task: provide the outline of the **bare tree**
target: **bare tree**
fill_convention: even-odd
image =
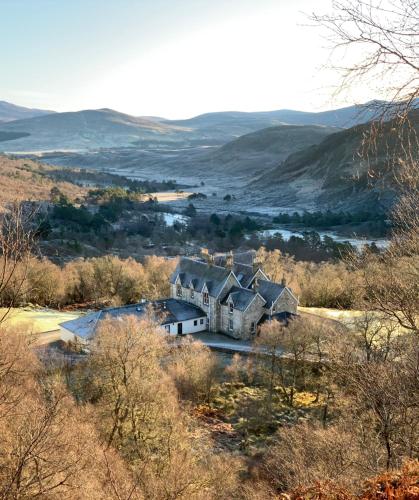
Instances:
[[[11,308],[15,305],[27,282],[27,277],[28,265],[34,245],[36,233],[36,226],[34,222],[36,210],[33,206],[17,202],[13,202],[1,216],[0,223],[0,300],[6,308],[4,312],[0,314],[0,324],[4,321]]]
[[[311,18],[318,24],[326,28],[329,39],[341,63],[332,65],[334,69],[340,70],[342,75],[342,88],[377,82],[377,90],[385,92],[385,97],[389,104],[378,101],[373,104],[377,110],[377,115],[384,119],[394,116],[406,118],[408,112],[414,105],[414,101],[419,95],[419,52],[418,48],[419,26],[419,6],[416,0],[333,0],[331,11],[327,14],[312,14]],[[347,65],[341,65],[344,60],[352,61]],[[342,49],[346,57],[342,57]]]

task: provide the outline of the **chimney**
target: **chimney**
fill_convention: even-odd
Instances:
[[[284,287],[288,286],[286,284],[286,279],[284,274],[281,280],[281,285]]]
[[[210,254],[209,250],[206,248],[201,248],[201,259],[205,261],[208,265],[213,265],[214,263],[214,255],[212,254]]]
[[[253,282],[253,290],[256,292],[258,292],[260,283],[258,277],[256,277]]]
[[[234,258],[233,253],[231,250],[226,256],[226,259],[225,268],[231,270],[233,269],[234,262]]]
[[[252,266],[253,274],[255,274],[260,268],[261,267],[259,258],[255,255],[253,258]]]

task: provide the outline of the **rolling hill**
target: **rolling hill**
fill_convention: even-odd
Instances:
[[[90,110],[51,114],[0,124],[0,132],[26,134],[20,138],[4,140],[0,147],[4,151],[88,150],[102,148],[125,147],[130,146],[140,148],[174,148],[212,146],[220,146],[241,136],[263,129],[285,125],[315,125],[329,127],[347,127],[365,121],[371,117],[372,111],[356,106],[318,113],[284,110],[265,112],[230,112],[210,113],[183,120],[168,120],[156,117],[136,117],[108,109]]]
[[[152,143],[161,141],[170,142],[175,139],[176,134],[182,132],[181,128],[143,118],[138,118],[108,109],[77,111],[73,112],[57,113],[24,120],[13,121],[0,126],[0,132],[28,133],[27,137],[1,143],[4,151],[47,150],[67,150],[94,149],[104,147],[110,147],[127,146],[138,140]]]
[[[172,124],[190,128],[194,130],[209,131],[215,128],[224,129],[239,136],[256,130],[282,124],[295,125],[319,125],[342,128],[348,128],[358,124],[364,123],[373,119],[375,112],[370,108],[368,104],[363,105],[357,105],[321,112],[309,112],[286,109],[262,112],[234,112],[234,111],[207,113],[189,119],[179,120],[163,120],[164,123]]]
[[[370,132],[370,124],[359,125],[328,136],[320,143],[293,154],[268,172],[263,174],[253,186],[265,192],[270,200],[280,200],[283,205],[291,205],[303,200],[315,207],[338,207],[354,210],[359,209],[377,211],[385,210],[390,207],[396,194],[395,174],[400,166],[399,159],[404,156],[400,145],[398,132],[392,119],[383,125],[382,134],[376,144],[376,153],[371,153],[368,161],[359,155],[363,141]],[[419,110],[415,110],[410,113],[410,128],[406,124],[402,134],[406,138],[412,134],[419,133]],[[418,154],[417,148],[414,154]]]
[[[55,112],[52,111],[37,109],[28,108],[20,106],[4,101],[0,101],[0,122],[8,122],[17,120],[25,119],[50,114]]]

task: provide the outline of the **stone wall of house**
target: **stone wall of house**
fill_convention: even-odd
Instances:
[[[285,289],[278,299],[274,305],[273,303],[272,314],[286,311],[292,313],[297,313],[298,301],[291,293],[288,289]]]
[[[258,294],[256,297],[244,313],[243,315],[242,330],[242,334],[241,338],[248,340],[252,338],[256,335],[257,331],[257,323],[266,312],[264,308],[265,302]],[[252,322],[256,323],[254,333],[252,333]]]
[[[264,302],[262,298],[257,296],[244,312],[233,308],[233,313],[230,313],[229,305],[220,305],[220,328],[218,330],[236,339],[248,340],[252,338],[254,334],[252,334],[252,322],[254,322],[257,328],[257,323],[265,312],[263,308]],[[233,330],[230,330],[229,323],[232,318],[233,322]]]
[[[242,334],[242,330],[241,326],[243,321],[243,313],[235,308],[231,314],[229,305],[220,304],[220,324],[219,331],[239,340]],[[234,329],[230,330],[229,325],[230,320],[234,321],[233,322],[233,328]]]

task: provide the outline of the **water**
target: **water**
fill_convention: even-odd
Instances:
[[[322,237],[327,236],[339,243],[349,242],[352,245],[358,249],[362,249],[367,244],[375,243],[378,248],[386,248],[390,241],[386,239],[374,239],[351,237],[347,237],[340,235],[333,231],[315,231]],[[277,234],[281,234],[284,240],[288,241],[293,236],[302,237],[304,231],[299,231],[280,228],[264,230],[255,233],[262,238],[269,238]],[[306,228],[306,231],[312,231],[313,229]]]
[[[180,214],[170,213],[162,213],[165,223],[169,226],[173,226],[175,222],[178,222],[182,224],[186,224],[188,222],[189,218],[189,217]]]

